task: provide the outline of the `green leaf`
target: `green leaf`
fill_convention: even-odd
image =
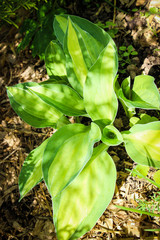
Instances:
[[[134,170],[133,170],[135,174],[139,177],[144,179],[149,182],[153,185],[159,188],[160,188],[160,184],[157,183],[149,178],[146,177],[138,171]],[[128,171],[132,173],[133,172],[129,169],[125,169]]]
[[[33,87],[30,87],[29,89],[39,96],[43,101],[52,106],[56,108],[60,111],[69,116],[77,116],[86,114],[86,112],[84,106],[83,99],[77,94],[78,93],[68,86],[63,84],[41,84],[41,85]]]
[[[63,114],[55,108],[49,105],[42,100],[35,94],[30,91],[27,87],[36,85],[36,83],[26,83],[22,84],[18,84],[12,87],[7,87],[7,91],[10,102],[11,105],[15,112],[26,122],[32,126],[37,127],[46,127],[48,126],[55,127],[58,120]]]
[[[67,85],[71,87],[70,82],[69,84],[68,80],[66,76],[51,76],[48,80],[40,82],[39,85],[50,84],[63,84]]]
[[[159,11],[158,7],[151,7],[150,9],[149,7],[149,12],[152,14],[157,14]]]
[[[63,16],[65,15],[58,15],[56,16],[55,16],[53,24],[54,31],[56,36],[58,40],[61,44],[62,46],[63,44],[63,43],[65,35],[67,29],[68,19],[67,20],[68,17]]]
[[[97,157],[97,148],[95,148],[92,157],[86,166],[78,176],[73,180],[71,184],[67,187],[58,195],[52,200],[53,204],[53,217],[57,235],[57,238],[63,240],[73,240],[78,239],[95,225],[97,220],[102,214],[112,199],[114,193],[116,180],[116,169],[114,163],[112,159],[107,152],[102,152]]]
[[[60,43],[63,45],[64,39],[66,33],[68,21],[68,17],[71,19],[74,24],[76,28],[81,29],[85,32],[86,32],[91,36],[97,41],[105,47],[111,40],[116,50],[116,46],[114,42],[109,35],[104,30],[86,19],[77,16],[69,15],[57,15],[54,20],[53,26],[54,28],[55,34]],[[101,47],[100,48],[102,51]],[[90,47],[91,49],[91,46]]]
[[[139,173],[146,177],[147,176],[149,171],[149,167],[144,165],[139,164],[133,169],[132,174],[134,176],[138,175],[136,173],[138,170],[138,174]],[[143,177],[139,176],[137,177],[141,178]]]
[[[125,79],[124,79],[122,83],[121,87],[126,98],[130,99],[131,95],[131,84],[130,77],[129,77]]]
[[[103,121],[107,124],[109,124],[113,122],[117,113],[118,103],[114,88],[115,88],[115,79],[117,71],[117,54],[115,49],[111,42],[104,49],[99,56],[99,57],[96,62],[91,68],[88,73],[84,88],[84,99],[86,110],[93,121],[101,120]]]
[[[124,51],[126,51],[127,47],[126,49],[126,46],[121,46],[120,45],[119,50]]]
[[[102,141],[104,143],[110,146],[116,146],[122,143],[123,141],[122,135],[121,134],[114,126],[110,125],[106,126],[103,130]]]
[[[134,83],[132,91],[132,95],[131,97],[132,101],[137,102],[137,103],[142,101],[143,102],[146,104],[146,108],[153,109],[160,109],[160,97],[159,92],[154,82],[154,77],[147,75],[142,75],[135,77]],[[143,108],[143,104],[139,104],[142,105],[139,107]]]
[[[131,53],[125,52],[123,54],[124,57],[128,57],[130,54]]]
[[[103,44],[97,40],[90,34],[86,31],[85,31],[78,26],[79,25],[74,24],[75,27],[78,32],[79,37],[80,41],[81,47],[83,46],[82,52],[84,56],[88,70],[94,64],[98,57],[100,53],[106,45]],[[83,45],[82,44],[83,42]]]
[[[66,15],[60,16],[56,16],[54,20],[54,27],[55,33],[60,43],[64,46],[64,50],[66,55],[66,61],[67,75],[70,83],[75,90],[82,96],[83,94],[83,88],[88,70],[94,64],[98,57],[101,52],[110,41],[116,50],[115,44],[108,34],[104,31],[87,20],[76,16]]]
[[[47,74],[50,76],[57,76],[61,77],[62,76],[66,76],[65,58],[65,56],[63,50],[59,44],[58,45],[56,41],[51,41],[47,47],[45,53],[45,63],[47,71]]]
[[[56,124],[56,129],[60,129],[62,127],[66,125],[71,124],[71,122],[69,120],[66,116],[62,115],[62,117],[60,117]]]
[[[133,116],[135,113],[135,109],[134,105],[130,103],[130,100],[127,100],[131,98],[131,81],[129,76],[128,78],[124,79],[121,85],[121,88],[118,89],[118,91],[116,91],[118,97],[124,109],[126,114],[129,118]]]
[[[142,165],[150,166],[155,167],[160,167],[160,150],[159,152],[160,144],[160,121],[155,121],[157,122],[153,122],[145,124],[137,124],[132,127],[129,131],[122,132],[122,135],[125,143],[125,147],[128,154],[134,161]]]
[[[131,128],[133,126],[138,123],[139,123],[140,119],[137,117],[131,117],[129,121],[131,122],[129,124]]]
[[[126,96],[125,88],[122,83],[121,87],[118,92],[118,96],[123,106],[124,105],[130,109],[136,108],[149,109],[160,109],[160,96],[157,88],[154,82],[154,78],[152,76],[146,75],[140,75],[135,77],[133,87],[131,91],[130,97],[129,99],[127,94]],[[128,80],[130,83],[130,78],[127,78],[127,82]],[[126,79],[124,80],[125,82],[126,80]]]
[[[160,214],[152,213],[153,212],[142,211],[138,209],[130,208],[122,206],[115,205],[116,207],[121,209],[124,210],[138,213],[148,215],[152,217],[160,217]]]
[[[53,30],[53,25],[54,11],[50,11],[45,17],[43,22],[38,29],[35,35],[31,45],[30,49],[32,49],[32,53],[33,57],[37,56],[37,55],[41,58],[39,59],[44,59],[45,57],[45,51],[48,45],[55,37]]]
[[[158,118],[150,116],[151,115],[145,114],[140,114],[140,119],[136,117],[132,117],[130,120],[130,126],[132,126],[136,124],[145,124],[151,122],[158,121]]]
[[[159,184],[160,184],[160,170],[159,170],[155,172],[153,176],[154,181]]]
[[[38,26],[38,24],[32,19],[26,19],[23,23],[21,29],[20,27],[20,32],[21,34],[25,33],[25,36],[24,37],[18,46],[17,49],[18,53],[21,50],[25,49],[29,44],[32,39],[32,38],[34,35]]]
[[[18,180],[20,195],[20,200],[38,183],[42,180],[43,177],[42,172],[42,161],[44,150],[48,142],[49,138],[48,138],[38,147],[29,153],[29,154],[25,160],[21,170],[21,172],[19,176],[19,182]]]
[[[132,53],[131,51],[131,55],[135,55],[133,56],[138,55],[138,52],[137,51],[133,51]]]
[[[68,185],[72,182],[75,177],[80,173],[90,158],[92,154],[93,148],[94,143],[100,140],[101,136],[101,133],[99,128],[96,124],[92,123],[91,126],[85,126],[81,124],[71,124],[63,127],[58,130],[50,139],[45,150],[43,160],[42,166],[44,178],[50,193],[53,198],[60,192]]]
[[[127,48],[130,53],[134,50],[134,47],[131,45],[130,44]]]
[[[68,24],[68,26],[65,39],[64,40],[64,49],[66,56],[66,67],[68,79],[70,83],[75,90],[82,95],[83,95],[83,88],[86,78],[88,70],[87,67],[86,60],[83,54],[84,47],[83,44],[82,39],[81,41],[80,36],[74,26],[73,22],[72,22],[69,17]]]

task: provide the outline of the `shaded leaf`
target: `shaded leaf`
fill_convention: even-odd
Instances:
[[[38,147],[29,153],[29,154],[25,160],[21,170],[21,172],[19,176],[19,182],[18,180],[20,195],[20,200],[38,183],[42,180],[43,177],[42,172],[42,161],[44,150],[48,142],[49,138],[48,138]]]
[[[39,85],[52,84],[63,84],[67,85],[71,87],[70,82],[69,84],[68,80],[66,76],[52,76],[47,80],[43,81],[39,83]]]
[[[32,49],[32,53],[33,57],[37,56],[37,55],[41,58],[39,59],[44,59],[45,57],[45,51],[47,47],[51,40],[55,39],[55,36],[53,31],[53,27],[54,11],[51,11],[46,15],[42,24],[42,25],[39,26],[39,28],[35,34],[34,38],[31,45],[30,49]]]
[[[114,126],[110,125],[106,126],[103,130],[102,141],[104,143],[110,146],[116,146],[122,143],[123,141],[122,135],[121,134]]]
[[[18,51],[23,50],[27,47],[32,39],[32,38],[34,35],[38,26],[38,22],[37,24],[33,19],[26,19],[23,23],[21,29],[20,27],[20,32],[22,35],[25,31],[25,35],[23,39],[19,45],[18,45],[17,49]]]
[[[65,58],[64,52],[63,51],[60,45],[55,41],[51,41],[47,47],[45,53],[45,63],[47,71],[47,74],[50,76],[66,76]]]

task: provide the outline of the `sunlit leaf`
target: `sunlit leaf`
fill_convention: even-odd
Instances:
[[[159,170],[155,172],[153,176],[154,181],[159,184],[160,184],[160,170]]]
[[[115,48],[116,48],[115,44],[114,42],[106,31],[94,24],[86,19],[82,18],[78,16],[69,15],[63,14],[65,15],[57,15],[54,20],[54,25],[53,23],[54,30],[58,40],[63,45],[64,38],[66,33],[68,21],[68,17],[70,17],[70,18],[78,30],[82,29],[84,31],[83,34],[92,36],[95,40],[99,42],[99,54],[102,49],[101,50],[101,45],[103,45],[103,49],[111,40]],[[87,38],[86,41],[88,41]],[[90,45],[89,49],[91,47]],[[97,51],[97,49],[94,50]],[[87,34],[84,33],[86,32]]]
[[[60,111],[46,103],[35,94],[28,89],[27,87],[34,86],[37,84],[35,83],[25,83],[23,84],[18,84],[12,87],[7,87],[7,90],[8,96],[10,100],[11,105],[15,112],[26,122],[31,125],[35,127],[46,127],[48,126],[55,127],[58,120],[63,114]]]
[[[64,40],[64,48],[66,56],[66,67],[68,79],[70,83],[76,91],[82,95],[83,95],[83,88],[86,78],[88,70],[87,67],[86,60],[84,56],[85,50],[86,52],[85,47],[82,41],[82,39],[80,39],[80,36],[76,30],[71,20],[69,18],[68,22],[68,26],[65,39]],[[83,44],[80,44],[80,40],[81,42]]]
[[[80,27],[76,24],[74,24],[79,34],[80,35],[84,45],[85,45],[86,48],[85,51],[83,50],[84,57],[86,55],[88,55],[89,61],[88,59],[87,65],[88,69],[94,64],[98,57],[100,53],[104,48],[106,46],[109,41],[109,36],[108,38],[108,42],[106,40],[106,44],[105,45],[103,44],[92,36],[89,32],[85,31]],[[81,45],[82,47],[82,44]]]
[[[130,109],[134,108],[151,109],[160,109],[160,97],[159,92],[154,82],[154,78],[152,76],[146,75],[138,75],[140,76],[136,76],[134,80],[133,88],[129,91],[130,85],[130,78],[128,78],[124,80],[127,84],[128,81],[127,92],[126,94],[126,84],[122,83],[122,85],[118,92],[118,96],[122,104],[126,106],[126,107]]]
[[[110,42],[113,46],[116,52],[116,48],[115,44],[109,35],[105,31],[94,24],[85,19],[76,16],[68,15],[62,15],[60,16],[56,16],[54,20],[54,27],[55,33],[60,43],[64,46],[64,50],[66,55],[66,60],[67,74],[69,81],[73,87],[76,91],[83,95],[83,87],[85,82],[88,69],[93,65],[104,48]],[[117,65],[117,60],[116,63]]]
[[[143,114],[145,113],[141,114],[140,115],[140,119],[136,117],[134,117],[130,118],[130,126],[132,126],[136,124],[145,124],[151,122],[158,121],[158,118],[157,118],[153,116],[153,117],[147,114]]]
[[[134,176],[136,176],[137,175],[136,173],[138,170],[138,174],[139,173],[146,177],[148,174],[149,170],[149,166],[144,166],[146,165],[137,164],[139,165],[135,165],[137,166],[133,169],[132,174]],[[138,175],[138,176],[139,178],[143,178],[142,177]]]
[[[19,182],[20,199],[22,199],[35,185],[41,181],[43,177],[42,172],[42,160],[45,147],[48,142],[49,138],[48,138],[38,147],[29,153],[29,154],[25,160],[21,170],[21,172],[19,176]]]
[[[55,16],[53,24],[55,34],[60,43],[63,45],[64,38],[67,28],[68,21],[68,17],[66,15],[66,17],[63,15],[58,15],[56,16]]]
[[[76,91],[73,90],[73,89],[66,85],[62,84],[41,84],[41,85],[33,87],[30,87],[29,89],[39,96],[43,100],[50,105],[53,106],[65,114],[69,116],[77,116],[86,114],[86,112],[84,106],[83,100]]]
[[[93,121],[98,120],[102,120],[107,124],[109,124],[113,122],[117,113],[118,105],[118,101],[115,92],[114,88],[115,82],[115,78],[117,71],[117,55],[115,49],[111,43],[109,43],[104,49],[101,53],[98,59],[94,65],[91,68],[88,73],[84,88],[84,99],[86,110]]]
[[[125,143],[125,147],[128,154],[134,161],[142,165],[144,165],[156,167],[160,167],[160,121],[155,121],[157,122],[153,122],[145,124],[137,124],[132,127],[129,131],[122,132],[122,135]]]
[[[63,190],[80,172],[84,167],[90,158],[92,154],[93,148],[94,143],[100,140],[101,136],[101,133],[99,128],[96,124],[92,123],[91,126],[85,126],[81,124],[71,124],[63,127],[58,130],[50,139],[45,150],[42,165],[44,178],[47,185],[50,193],[52,197],[56,196],[59,192]]]
[[[160,214],[157,214],[152,212],[144,211],[137,209],[125,207],[123,206],[115,205],[116,207],[126,211],[136,212],[137,213],[151,216],[152,217],[160,217]]]
[[[94,149],[93,155],[89,162],[79,175],[73,180],[71,184],[67,187],[57,196],[53,200],[53,211],[54,215],[53,217],[57,235],[57,238],[63,240],[73,240],[78,239],[95,225],[97,220],[101,216],[113,197],[115,187],[116,177],[116,169],[114,163],[112,159],[107,152],[103,152],[98,155],[98,157],[96,153],[97,149]]]
[[[63,51],[60,45],[55,41],[51,41],[49,45],[47,47],[45,53],[45,65],[47,70],[47,74],[50,76],[66,76],[65,58],[64,52]]]

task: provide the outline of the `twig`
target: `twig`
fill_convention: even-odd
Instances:
[[[116,0],[114,0],[114,12],[113,19],[113,23],[115,23],[116,15]]]
[[[41,183],[40,182],[40,187],[44,198],[48,209],[49,211],[50,216],[53,218],[53,215],[49,204],[45,194]]]
[[[129,13],[117,7],[116,8],[116,9],[127,14]],[[106,0],[105,0],[107,3],[113,7],[114,7],[114,3],[113,5],[110,1]]]
[[[18,147],[14,150],[1,161],[0,164],[4,163],[6,160],[18,150],[21,148]]]
[[[12,132],[19,133],[17,132],[31,134],[36,135],[40,135],[38,134],[46,136],[46,133],[39,133],[32,131],[31,131],[24,129],[15,129],[17,128],[14,129],[0,126],[0,129],[1,127],[4,131],[8,132]]]

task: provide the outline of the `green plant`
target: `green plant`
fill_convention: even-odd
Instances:
[[[154,193],[154,195],[149,197],[152,199],[150,201],[138,199],[137,198],[138,206],[137,208],[143,211],[153,212],[157,211],[158,213],[160,210],[160,192],[156,192],[158,193]]]
[[[160,104],[160,97],[152,76],[137,76],[134,81],[133,88],[130,87],[130,78],[125,79],[120,86],[117,80],[118,62],[118,56],[115,44],[110,36],[102,29],[87,20],[76,16],[60,15],[55,17],[53,26],[57,41],[51,41],[46,50],[45,59],[46,67],[50,80],[39,83],[31,82],[18,84],[7,88],[8,95],[12,107],[21,118],[29,124],[35,127],[54,127],[58,130],[37,148],[30,153],[24,163],[19,178],[19,187],[21,199],[38,183],[43,179],[46,184],[52,198],[53,218],[58,239],[65,240],[77,239],[91,229],[102,214],[112,199],[114,192],[116,180],[116,170],[114,162],[106,150],[111,146],[116,146],[123,143],[128,154],[134,161],[146,165],[160,167],[160,155],[159,151],[160,137],[160,121],[155,121],[143,124],[136,124],[127,131],[121,132],[113,126],[118,110],[118,99],[120,100],[127,113],[136,108],[153,109],[159,110]],[[72,115],[77,122],[71,124],[69,120]]]
[[[153,196],[150,196],[150,201],[145,200],[137,199],[138,205],[138,207],[137,207],[139,210],[146,211],[154,213],[156,211],[160,212],[160,192],[156,192],[158,193],[154,193]],[[131,172],[133,176],[137,176],[144,179],[152,184],[157,187],[160,188],[160,170],[156,171],[153,175],[153,177],[154,181],[147,177],[149,171],[149,167],[138,164]],[[126,169],[129,171],[131,170]]]
[[[110,21],[106,21],[105,23],[100,22],[99,20],[97,23],[97,25],[107,31],[108,34],[113,38],[115,38],[117,33],[118,33],[118,27],[117,29],[116,24]]]
[[[131,45],[127,46],[129,47],[124,46],[120,46],[119,49],[119,60],[120,68],[119,72],[124,73],[126,73],[126,65],[132,64],[131,63],[131,57],[134,56],[138,55],[138,54],[137,50],[136,52],[133,46]]]
[[[47,0],[33,0],[35,1],[27,0],[10,0],[4,1],[6,0],[1,0],[0,3],[0,19],[2,22],[6,22],[13,25],[18,28],[18,26],[16,22],[16,13],[18,9],[23,8],[27,10],[36,9],[37,9],[38,3],[41,2],[47,2]]]
[[[153,21],[154,16],[158,19],[158,23],[159,21],[160,9],[157,7],[150,7],[148,11],[142,12],[140,12],[140,14],[141,16],[146,18],[147,25],[148,27],[156,37],[158,37],[157,34],[159,31],[158,32],[155,26],[151,26],[151,25]]]
[[[154,196],[150,196],[150,201],[146,200],[137,199],[138,205],[137,209],[120,206],[117,205],[115,206],[123,210],[130,211],[142,214],[148,215],[154,217],[160,217],[160,214],[158,214],[156,213],[160,211],[160,192],[157,192],[152,195]],[[154,173],[153,177],[154,181],[149,178],[147,178],[147,175],[149,171],[149,167],[144,165],[138,164],[133,170],[125,169],[128,170],[134,176],[139,176],[137,177],[142,178],[149,182],[155,186],[160,189],[160,170],[158,170]],[[144,229],[144,231],[160,231],[160,229]],[[142,119],[139,121],[143,121]],[[147,117],[148,119],[148,116]]]
[[[19,45],[18,45],[17,49],[18,53],[20,50],[24,50],[25,48],[29,46],[32,51],[32,57],[39,56],[41,60],[44,59],[45,53],[46,48],[51,40],[56,39],[55,35],[53,31],[53,23],[54,15],[60,13],[65,13],[64,9],[57,6],[56,5],[56,1],[54,1],[48,0],[48,1],[40,6],[37,10],[37,17],[35,21],[31,18],[29,18],[25,19],[20,29],[20,33],[24,35],[24,37]]]

